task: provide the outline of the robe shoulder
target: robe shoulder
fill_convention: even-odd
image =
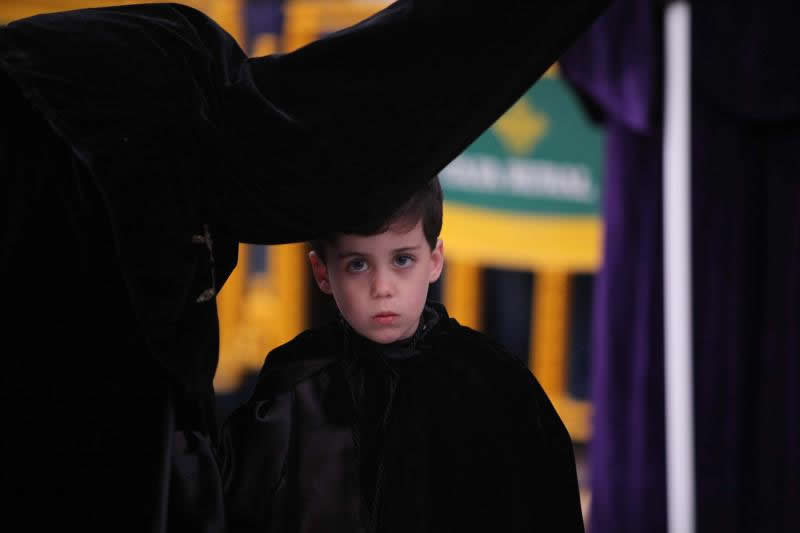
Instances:
[[[448,318],[438,334],[430,340],[430,351],[435,363],[431,372],[437,374],[440,379],[447,380],[448,396],[452,397],[455,390],[458,397],[480,398],[480,410],[489,413],[494,412],[505,413],[511,424],[521,420],[530,425],[533,431],[548,439],[558,441],[559,446],[571,445],[571,438],[548,396],[536,378],[524,363],[512,354],[501,344],[489,336],[460,324],[454,319]]]
[[[421,422],[439,478],[469,489],[454,491],[455,496],[444,504],[454,509],[465,508],[503,509],[509,519],[508,524],[496,530],[513,531],[551,530],[567,532],[583,532],[583,526],[573,445],[567,430],[542,387],[524,363],[487,335],[460,325],[449,318],[442,326],[439,334],[430,338],[430,358],[422,374],[423,385],[416,389],[413,402],[420,406],[412,420],[406,420],[399,434],[410,432]],[[484,519],[478,511],[466,528],[485,519],[489,524],[497,514],[489,513]],[[401,450],[412,449],[411,445],[401,444]]]

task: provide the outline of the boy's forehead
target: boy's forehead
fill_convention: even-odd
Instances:
[[[426,242],[421,222],[417,220],[415,224],[396,222],[390,225],[385,231],[373,235],[339,234],[329,245],[338,252],[366,252],[417,246]]]

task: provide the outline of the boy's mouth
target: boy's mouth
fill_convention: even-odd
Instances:
[[[382,325],[387,325],[392,323],[398,316],[396,313],[390,312],[382,312],[373,316],[373,320]]]

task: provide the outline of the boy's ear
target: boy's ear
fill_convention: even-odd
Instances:
[[[436,245],[431,253],[431,270],[429,278],[429,283],[432,283],[438,280],[441,274],[444,262],[443,242],[442,239],[438,239]]]
[[[321,291],[326,294],[332,294],[332,290],[331,288],[326,265],[316,253],[314,250],[309,253],[309,258],[311,265],[314,278]]]

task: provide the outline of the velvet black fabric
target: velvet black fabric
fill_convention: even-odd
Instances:
[[[505,532],[540,531],[578,532],[584,530],[571,439],[543,390],[527,368],[488,337],[458,324],[437,304],[440,321],[416,342],[413,356],[388,358],[386,350],[336,323],[304,333],[269,354],[252,398],[230,416],[223,429],[221,457],[230,531],[264,532],[371,531],[390,532],[501,531]]]
[[[217,362],[218,338],[215,295],[235,265],[238,242],[274,243],[300,240],[382,219],[493,122],[558,56],[604,7],[604,1],[564,0],[558,2],[401,0],[367,21],[288,54],[248,59],[232,38],[201,12],[176,4],[155,4],[72,11],[27,18],[0,28],[0,170],[2,174],[0,278],[5,284],[4,360],[0,417],[9,429],[0,444],[10,465],[1,472],[5,518],[34,530],[45,523],[75,524],[82,530],[219,530],[222,526],[221,492],[211,452],[215,438],[212,380]]]

